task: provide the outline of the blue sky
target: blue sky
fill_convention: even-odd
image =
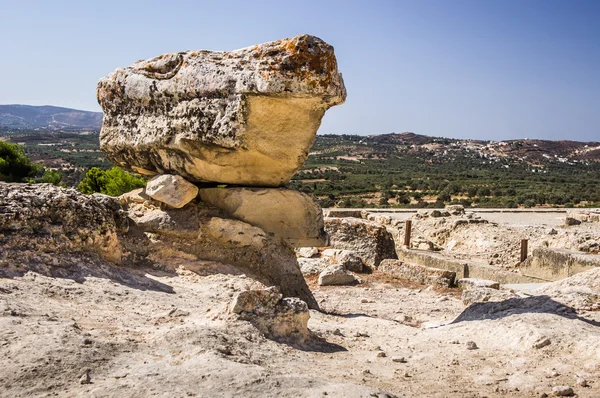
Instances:
[[[347,103],[328,110],[319,133],[375,134],[409,131],[427,135],[478,139],[543,138],[547,139],[600,140],[600,0],[517,0],[311,1],[199,1],[111,1],[50,1],[0,0],[0,103],[46,104],[98,111],[94,90],[98,79],[119,67],[167,52],[194,49],[230,50],[303,33],[315,34],[334,46],[348,92]]]

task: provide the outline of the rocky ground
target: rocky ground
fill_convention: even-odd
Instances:
[[[310,310],[309,327],[313,335],[305,341],[279,342],[267,338],[253,326],[227,310],[236,292],[261,286],[236,268],[213,262],[198,262],[193,270],[182,267],[173,272],[125,268],[83,260],[61,277],[51,277],[49,272],[25,270],[17,274],[4,274],[0,281],[0,395],[10,397],[39,396],[167,396],[174,397],[255,396],[338,396],[351,397],[388,396],[475,397],[552,395],[553,387],[569,385],[579,397],[600,397],[600,313],[573,310],[544,295],[538,298],[517,298],[501,303],[479,303],[465,309],[457,289],[438,290],[387,277],[378,273],[361,275],[362,285],[319,287],[311,277],[308,282],[324,312]]]

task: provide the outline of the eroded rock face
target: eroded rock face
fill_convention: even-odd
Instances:
[[[238,220],[232,219],[218,209],[196,200],[180,209],[167,207],[138,191],[129,193],[118,199],[102,195],[84,195],[72,189],[59,188],[49,184],[12,184],[0,183],[0,276],[28,269],[41,269],[53,275],[69,274],[69,268],[81,262],[91,262],[100,267],[107,261],[126,267],[143,266],[173,272],[179,267],[202,273],[208,260],[225,264],[268,286],[277,286],[285,297],[297,297],[307,303],[310,308],[319,308],[302,275],[293,249],[274,238],[259,228]]]
[[[297,297],[306,302],[310,308],[319,308],[302,275],[293,249],[270,235],[260,228],[239,220],[233,219],[217,208],[196,199],[180,209],[164,207],[150,199],[141,203],[131,199],[123,206],[129,220],[130,231],[125,242],[138,258],[138,262],[145,261],[171,269],[176,263],[194,268],[196,260],[204,260],[215,261],[236,266],[252,278],[268,286],[277,286],[285,297]]]
[[[323,246],[327,244],[327,236],[324,230],[322,212],[320,206],[308,196],[302,193],[287,189],[261,188],[237,188],[201,188],[199,195],[202,201],[221,209],[233,217],[259,227],[265,231],[284,240],[293,247],[302,247]]]
[[[118,235],[127,231],[128,223],[116,199],[103,195],[98,197],[84,195],[73,189],[60,188],[50,184],[9,184],[0,182],[0,265],[12,266],[21,263],[34,262],[38,260],[53,265],[57,260],[56,255],[79,253],[97,254],[110,261],[117,264],[121,263],[123,255],[123,248]]]
[[[118,69],[98,83],[97,98],[105,114],[100,138],[101,148],[110,160],[128,169],[147,175],[162,173],[178,174],[191,181],[205,181],[254,186],[280,186],[285,184],[304,162],[326,109],[345,101],[346,93],[332,47],[314,36],[304,35],[229,52],[193,51],[167,54]]]

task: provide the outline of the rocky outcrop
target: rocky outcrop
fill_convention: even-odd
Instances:
[[[9,184],[0,182],[0,266],[13,267],[34,262],[44,262],[51,266],[59,264],[57,255],[79,253],[99,255],[114,263],[122,263],[124,251],[119,235],[128,231],[128,222],[116,199],[103,195],[86,196],[73,189],[58,188],[50,184]]]
[[[142,202],[132,200],[123,206],[130,223],[130,230],[126,242],[140,260],[148,261],[153,264],[168,268],[177,263],[194,267],[194,260],[211,260],[233,265],[241,269],[249,276],[268,286],[278,286],[285,297],[297,297],[305,301],[310,308],[319,308],[302,275],[293,249],[258,227],[239,220],[233,219],[219,209],[196,199],[180,209],[161,206],[160,203],[149,200]]]
[[[61,188],[48,184],[29,185],[0,183],[0,274],[17,272],[21,269],[44,269],[54,276],[68,271],[69,266],[87,260],[100,262],[107,261],[123,266],[134,267],[142,266],[172,271],[179,266],[200,272],[206,260],[228,264],[267,286],[278,286],[285,297],[297,297],[305,301],[310,308],[319,308],[300,271],[293,249],[259,228],[244,222],[230,218],[219,209],[196,200],[179,209],[166,206],[138,192],[129,193],[118,199],[102,195],[84,195],[74,190]]]
[[[387,259],[397,259],[393,237],[391,233],[382,225],[374,222],[356,218],[340,218],[326,217],[324,220],[325,228],[330,240],[330,245],[337,249],[343,249],[353,251],[360,256],[366,266],[373,268],[377,268],[382,260]]]
[[[253,186],[280,186],[285,184],[304,162],[326,109],[345,101],[346,92],[332,47],[314,36],[304,35],[228,52],[217,52],[202,50],[166,54],[119,69],[101,80],[98,85],[97,98],[105,114],[100,138],[101,148],[110,160],[121,166],[145,175],[168,173],[180,175],[190,181],[204,181]]]
[[[201,188],[199,194],[202,201],[221,209],[234,218],[241,220],[256,226],[273,235],[284,240],[293,247],[302,247],[325,246],[327,242],[327,236],[324,230],[321,207],[305,194],[288,189],[231,187],[233,188]]]

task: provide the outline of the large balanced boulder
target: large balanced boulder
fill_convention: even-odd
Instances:
[[[392,234],[382,225],[378,223],[366,220],[355,218],[346,218],[324,217],[325,230],[328,234],[331,246],[336,249],[342,249],[354,251],[363,261],[365,265],[371,268],[377,268],[382,260],[387,259],[397,259],[397,255],[395,249],[395,245]]]
[[[324,230],[322,212],[320,206],[307,195],[293,190],[270,188],[205,188],[201,189],[199,194],[202,201],[221,209],[233,217],[259,227],[265,231],[284,240],[293,247],[302,247],[323,246],[327,244],[327,236]]]
[[[330,107],[344,102],[346,94],[332,46],[313,36],[303,35],[228,52],[199,50],[166,54],[119,69],[101,80],[98,85],[97,96],[104,113],[100,142],[101,148],[110,160],[123,167],[145,175],[177,174],[192,182],[216,182],[252,186],[284,186],[306,159],[324,113]]]

